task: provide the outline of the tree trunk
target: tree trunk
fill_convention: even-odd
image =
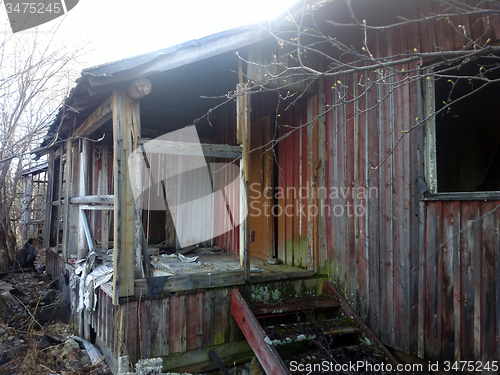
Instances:
[[[2,209],[2,214],[0,218],[0,250],[4,250],[6,254],[9,265],[12,263],[13,257],[16,251],[16,238],[15,233],[12,228],[10,218],[6,218],[4,214]]]

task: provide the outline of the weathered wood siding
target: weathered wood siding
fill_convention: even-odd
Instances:
[[[45,262],[46,266],[46,272],[52,276],[52,279],[56,279],[65,272],[65,264],[61,255],[56,252],[53,248],[47,248],[45,254],[46,258]]]
[[[395,74],[375,84],[380,72],[356,73],[325,80],[326,114],[326,186],[328,192],[338,191],[327,198],[327,204],[339,211],[326,217],[327,261],[319,265],[334,279],[336,285],[384,343],[408,353],[444,360],[497,359],[500,322],[500,285],[495,275],[499,274],[499,255],[498,212],[476,222],[468,229],[469,222],[487,212],[499,202],[419,202],[421,195],[415,182],[418,176],[424,177],[424,127],[412,128],[423,115],[423,85],[416,81],[400,85],[408,70],[419,68],[417,63],[394,67]],[[460,49],[471,39],[483,44],[489,38],[497,41],[500,37],[500,21],[493,17],[484,20],[472,15],[453,22],[464,26],[465,34],[459,35],[444,18],[385,30],[369,31],[367,35],[368,48],[375,58],[416,50],[426,52]],[[382,25],[397,21],[396,14],[411,19],[440,10],[436,3],[424,1],[388,1],[368,3],[361,1],[352,3],[359,20],[366,19],[370,25]],[[361,36],[340,27],[336,36],[346,44],[361,50]],[[347,206],[359,206],[357,214],[347,212]],[[444,243],[443,249],[435,248]]]
[[[138,359],[162,357],[177,353],[183,353],[197,349],[243,340],[242,336],[236,323],[232,318],[230,310],[230,289],[210,289],[190,294],[174,295],[170,297],[150,299],[146,298],[124,303],[118,306],[112,305],[111,288],[105,285],[99,289],[97,308],[95,313],[90,315],[90,323],[98,338],[98,342],[107,347],[103,351],[116,360],[119,356],[128,355],[131,363],[136,363]]]
[[[420,249],[421,259],[419,271],[423,289],[419,299],[419,320],[423,326],[423,336],[419,337],[419,346],[425,357],[432,359],[491,361],[500,356],[500,349],[497,338],[500,332],[500,283],[498,277],[500,273],[500,201],[455,201],[443,202],[421,202],[423,229],[422,227]]]
[[[216,134],[216,143],[221,144],[225,144],[234,146],[237,145],[236,128],[236,107],[230,103],[216,110],[212,119]],[[227,202],[217,198],[214,204],[214,229],[215,233],[219,233],[221,229],[230,227],[232,223],[228,223],[227,216],[221,214],[228,211],[227,203],[237,210],[231,213],[235,219],[239,213],[239,189],[227,189],[226,194]],[[239,226],[236,227],[214,238],[214,245],[219,246],[231,253],[239,253]],[[227,186],[235,177],[230,169],[219,169],[211,171],[214,181],[214,186]],[[230,163],[234,161],[228,159],[214,159],[213,162],[218,163]],[[239,166],[239,161],[236,161],[234,165]]]
[[[118,306],[112,305],[111,285],[105,284],[98,288],[98,301],[95,313],[90,315],[90,324],[96,335],[98,345],[111,365],[117,361],[118,357],[128,355],[131,363],[135,363],[141,358],[164,357],[164,370],[174,370],[181,367],[194,365],[196,369],[192,373],[202,371],[196,364],[206,361],[210,362],[205,369],[213,369],[214,364],[207,355],[208,349],[222,345],[227,350],[218,354],[222,358],[240,353],[246,356],[250,350],[241,331],[231,314],[231,288],[213,288],[151,299],[147,296],[130,301],[124,301]],[[248,284],[239,288],[247,300],[255,292],[278,290],[282,296],[302,296],[314,293],[321,293],[323,282],[321,278],[300,279],[259,284]],[[190,371],[185,367],[181,372]]]

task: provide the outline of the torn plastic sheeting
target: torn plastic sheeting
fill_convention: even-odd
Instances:
[[[96,307],[97,300],[97,296],[96,289],[101,285],[107,282],[112,278],[113,274],[113,267],[109,265],[105,264],[98,265],[87,277],[85,282],[86,286],[86,295],[84,300],[87,310],[94,312]]]
[[[159,276],[155,277],[150,277],[146,278],[150,298],[154,298],[157,294],[163,290],[165,284],[168,280],[170,276]]]
[[[109,281],[113,275],[113,267],[108,263],[97,265],[95,267],[95,262],[96,258],[101,258],[103,257],[94,251],[89,254],[83,262],[79,260],[79,265],[75,270],[76,275],[81,274],[79,301],[77,311],[81,311],[84,307],[89,311],[93,312],[95,309],[97,301],[97,296],[95,289],[99,286]]]
[[[152,258],[151,260],[151,264],[156,268],[161,270],[171,275],[175,275],[176,273],[172,270],[168,264],[165,264],[159,261],[158,258]]]
[[[94,270],[87,276],[87,282],[88,282],[93,279],[94,283],[94,289],[107,282],[112,278],[113,274],[113,266],[108,264],[103,264],[96,266]]]
[[[187,257],[181,254],[178,254],[179,258],[181,261],[190,263],[195,262],[198,258],[198,256],[192,257]]]
[[[22,249],[15,253],[13,262],[12,267],[13,270],[17,268],[17,267],[22,268],[34,268],[34,262],[38,252],[29,242],[26,242]]]
[[[93,366],[95,366],[104,361],[104,357],[96,346],[95,346],[88,341],[73,334],[70,338],[82,344],[85,349],[86,350],[89,357]]]

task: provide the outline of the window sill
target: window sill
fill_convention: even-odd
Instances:
[[[496,200],[500,200],[500,191],[487,191],[485,192],[451,192],[431,194],[425,194],[421,201],[473,201],[478,200],[485,201]]]

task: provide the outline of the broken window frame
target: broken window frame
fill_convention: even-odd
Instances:
[[[439,167],[437,161],[437,138],[436,117],[435,113],[436,107],[436,80],[433,68],[426,68],[422,70],[424,83],[423,84],[424,91],[423,95],[424,107],[423,115],[426,120],[424,130],[425,134],[424,139],[425,181],[428,189],[424,192],[422,200],[434,201],[447,200],[500,200],[500,191],[481,191],[465,192],[461,191],[451,192],[439,192],[437,168]]]

